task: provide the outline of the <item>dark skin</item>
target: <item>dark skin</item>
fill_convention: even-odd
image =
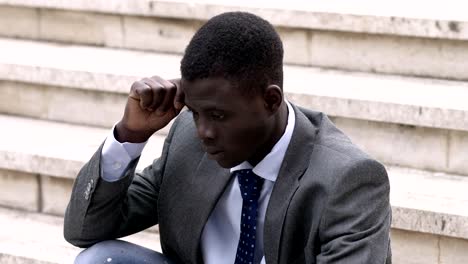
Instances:
[[[121,142],[144,142],[153,134],[167,125],[181,110],[185,104],[193,114],[198,136],[202,142],[209,158],[216,160],[221,167],[230,168],[235,166],[246,160],[253,166],[257,164],[268,154],[284,132],[287,122],[288,111],[283,96],[283,92],[279,86],[271,84],[261,91],[249,95],[242,93],[236,84],[223,78],[206,78],[193,81],[179,80],[168,81],[156,76],[133,83],[129,96],[123,118],[116,126],[116,139]]]

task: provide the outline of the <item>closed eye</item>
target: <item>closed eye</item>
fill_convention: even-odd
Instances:
[[[221,121],[225,119],[225,114],[220,112],[211,112],[210,115],[212,120],[217,121]]]

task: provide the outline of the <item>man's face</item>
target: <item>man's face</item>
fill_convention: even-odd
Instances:
[[[244,161],[249,160],[259,153],[271,135],[270,129],[273,116],[267,110],[261,93],[256,93],[249,97],[241,93],[240,89],[224,78],[206,78],[201,80],[190,81],[182,80],[182,88],[185,94],[185,104],[193,114],[194,121],[196,125],[198,136],[201,140],[205,150],[210,158],[216,160],[221,167],[228,168],[233,167]]]

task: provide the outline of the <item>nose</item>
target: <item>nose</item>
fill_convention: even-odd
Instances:
[[[196,124],[198,136],[201,140],[205,141],[206,140],[211,140],[215,138],[215,130],[212,124],[201,118],[196,122]]]

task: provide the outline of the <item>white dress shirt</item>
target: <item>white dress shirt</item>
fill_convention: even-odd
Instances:
[[[230,264],[234,263],[240,234],[240,219],[242,207],[242,198],[238,182],[236,177],[232,177],[228,185],[208,219],[202,234],[201,241],[201,246],[204,262],[207,264]],[[253,169],[253,172],[260,177],[265,179],[259,199],[258,203],[257,232],[255,259],[255,263],[265,264],[263,245],[263,230],[265,217],[268,203],[285,154],[290,142],[295,124],[295,117],[294,110],[288,102],[286,102],[288,109],[288,122],[284,133],[269,153],[254,168],[246,161],[235,167],[231,168],[231,172],[242,169]],[[104,144],[102,151],[101,165],[102,169],[102,178],[107,181],[116,181],[122,177],[129,163],[140,155],[146,143],[121,143],[116,140],[112,132],[107,138]]]

